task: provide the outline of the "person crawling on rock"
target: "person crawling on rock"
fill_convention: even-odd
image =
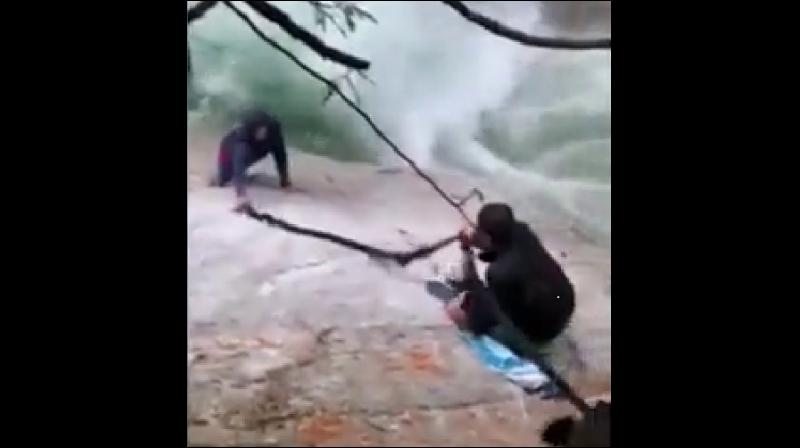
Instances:
[[[249,203],[247,192],[247,169],[271,153],[274,158],[281,188],[287,188],[291,186],[288,170],[287,154],[280,124],[277,119],[265,112],[258,110],[246,114],[243,121],[228,133],[221,141],[217,164],[217,172],[210,182],[212,186],[224,187],[232,182],[236,193],[238,209]]]
[[[500,203],[490,203],[482,207],[477,218],[477,229],[473,232],[462,230],[460,237],[463,256],[463,277],[457,286],[465,292],[459,300],[454,300],[447,305],[447,313],[455,323],[476,335],[488,335],[507,346],[520,356],[526,356],[532,349],[557,337],[569,323],[575,307],[574,288],[561,267],[546,250],[536,235],[527,224],[517,221],[510,206]],[[472,252],[472,246],[480,250],[479,259],[489,263],[486,273],[486,285],[478,277]]]

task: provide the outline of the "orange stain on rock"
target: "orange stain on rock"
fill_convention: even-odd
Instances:
[[[297,441],[304,445],[317,446],[333,440],[341,436],[347,428],[346,420],[341,416],[330,414],[322,414],[305,418],[299,424],[297,430]]]
[[[444,375],[447,371],[445,364],[437,353],[429,348],[421,345],[415,345],[405,352],[397,353],[383,354],[384,368],[387,372],[406,372],[415,375]]]
[[[413,372],[429,374],[442,374],[445,370],[438,356],[421,346],[415,346],[406,354],[409,367]]]

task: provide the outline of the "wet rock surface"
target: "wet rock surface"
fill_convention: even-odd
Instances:
[[[423,282],[437,276],[441,268],[459,259],[454,246],[403,269],[381,266],[356,253],[331,244],[282,232],[231,213],[232,191],[190,188],[188,215],[189,239],[189,401],[187,421],[189,444],[199,446],[529,446],[542,444],[538,431],[551,419],[575,412],[569,404],[532,398],[478,364],[447,320],[438,301],[426,293]],[[286,193],[264,188],[253,189],[254,204],[299,225],[323,229],[378,246],[401,249],[449,235],[462,224],[421,181],[402,171],[387,177],[368,166],[343,166],[327,160],[297,155],[293,160],[295,182],[303,192]],[[579,302],[562,364],[577,389],[586,396],[610,392],[610,338],[609,255],[606,251],[571,238],[568,232],[541,230],[544,243],[557,255],[562,250],[570,256],[560,259],[576,286]],[[440,176],[445,187],[455,192],[474,187],[456,176]],[[322,173],[335,173],[337,190],[333,191]],[[491,200],[491,189],[480,186]],[[272,172],[268,163],[262,170]]]

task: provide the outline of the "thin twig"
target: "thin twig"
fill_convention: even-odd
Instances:
[[[370,78],[368,76],[364,71],[358,70],[356,72],[360,77],[368,82],[373,85],[375,85],[375,82]]]
[[[344,77],[345,80],[348,84],[354,96],[356,104],[360,104],[361,103],[359,94],[355,85],[350,76],[350,73],[347,73]]]
[[[332,8],[332,6],[327,4],[320,1],[308,1],[315,9],[316,17],[316,21],[321,27],[324,33],[326,30],[325,25],[326,19],[333,23],[335,27],[339,30],[343,37],[347,36],[345,29],[341,26],[333,15],[327,10]]]
[[[570,49],[577,50],[600,49],[611,49],[611,39],[607,38],[590,40],[583,40],[543,37],[530,35],[508,27],[502,23],[471,10],[462,1],[453,1],[443,0],[442,2],[455,10],[463,17],[467,20],[479,25],[492,33],[525,45],[555,49]]]
[[[481,203],[484,201],[484,194],[477,187],[470,189],[469,193],[459,200],[457,203],[463,207],[472,197],[477,197]]]
[[[332,82],[338,86],[343,78],[347,83],[353,93],[356,104],[361,105],[360,96],[356,87],[350,76],[352,74],[352,70],[348,70],[347,72],[335,78]],[[333,94],[333,90],[329,89],[326,94],[322,101],[323,104],[326,104]]]
[[[319,38],[294,22],[286,13],[267,2],[261,1],[248,1],[244,2],[264,18],[276,24],[292,37],[299,40],[322,57],[354,69],[368,69],[370,65],[369,61],[354,56],[327,45]],[[230,1],[225,3],[230,6]]]
[[[367,19],[371,21],[375,24],[378,24],[378,20],[367,11],[360,7],[356,2],[346,1],[334,1],[334,6],[340,10],[347,17],[351,17],[354,15],[358,16],[361,19]]]
[[[229,8],[242,20],[263,40],[290,59],[301,68],[313,77],[324,84],[333,91],[351,108],[360,116],[365,120],[370,127],[382,141],[389,145],[392,150],[411,167],[414,172],[431,185],[431,186],[444,200],[458,211],[461,215],[470,225],[474,225],[461,206],[457,203],[444,192],[433,179],[421,170],[416,163],[401,151],[398,146],[389,139],[385,134],[364,111],[355,104],[332,82],[312,69],[300,60],[293,54],[284,48],[274,40],[264,34],[253,22],[253,21],[237,8],[229,0],[223,3]]]

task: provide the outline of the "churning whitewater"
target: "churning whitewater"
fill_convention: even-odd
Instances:
[[[610,124],[611,60],[610,51],[557,51],[523,46],[491,34],[465,20],[443,5],[432,2],[362,2],[378,22],[358,21],[356,31],[344,37],[330,25],[324,33],[314,22],[314,11],[306,2],[273,2],[300,24],[324,38],[327,43],[372,62],[367,74],[373,82],[352,75],[362,107],[399,147],[422,166],[440,171],[455,170],[490,179],[493,186],[520,210],[523,218],[576,230],[604,247],[610,243]],[[256,37],[226,8],[218,7],[192,25],[189,33],[193,67],[193,88],[189,113],[190,129],[197,126],[220,128],[229,124],[236,110],[253,105],[269,109],[282,120],[290,147],[346,161],[367,161],[390,165],[402,164],[355,113],[335,97],[323,104],[326,88]],[[471,2],[476,9],[518,29],[553,35],[562,31],[545,20],[535,2]],[[344,68],[321,58],[265,20],[251,15],[260,28],[330,80],[343,75]]]

